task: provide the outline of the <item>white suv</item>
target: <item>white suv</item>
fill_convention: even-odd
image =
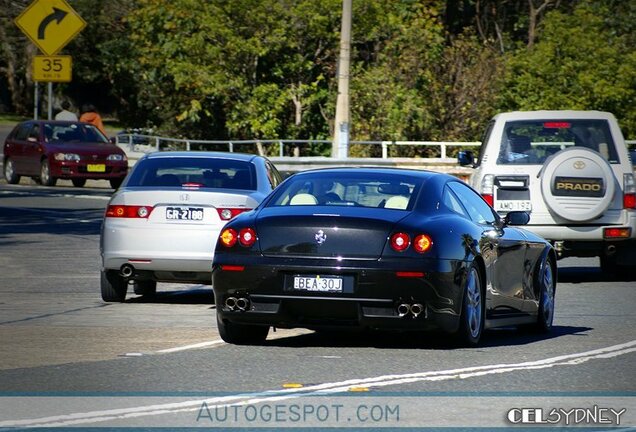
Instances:
[[[486,130],[478,156],[469,151],[459,152],[459,164],[475,167],[470,183],[501,215],[514,210],[528,211],[532,217],[526,228],[551,241],[560,256],[599,256],[603,270],[612,272],[625,271],[636,263],[636,188],[632,163],[622,134],[614,116],[610,113],[594,111],[532,111],[503,113],[494,117]]]

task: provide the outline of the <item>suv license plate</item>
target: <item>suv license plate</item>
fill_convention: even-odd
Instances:
[[[532,206],[531,201],[527,200],[495,200],[495,211],[532,211]]]
[[[339,277],[327,277],[318,275],[314,277],[306,276],[294,276],[293,288],[297,290],[313,291],[318,292],[343,292],[343,279]]]
[[[195,220],[193,221],[203,220],[204,211],[203,208],[183,207],[166,207],[166,219],[169,220]]]

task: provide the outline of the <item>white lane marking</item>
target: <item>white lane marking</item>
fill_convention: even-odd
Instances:
[[[629,342],[590,351],[519,363],[477,366],[440,371],[430,371],[410,374],[390,375],[361,379],[354,379],[338,382],[321,384],[300,388],[283,389],[202,399],[196,399],[182,402],[77,413],[30,419],[0,421],[0,427],[56,427],[141,417],[197,411],[201,409],[202,404],[206,403],[209,409],[213,408],[238,405],[251,405],[271,401],[278,401],[316,395],[322,395],[347,391],[353,387],[378,387],[426,381],[438,381],[456,379],[464,379],[492,374],[498,374],[522,370],[534,370],[562,366],[579,365],[595,359],[608,359],[631,353],[636,352],[636,339]]]
[[[183,346],[160,350],[154,353],[170,353],[188,350],[208,347],[225,343],[221,338],[216,340],[209,341]]]

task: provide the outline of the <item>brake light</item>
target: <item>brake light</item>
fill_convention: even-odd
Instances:
[[[485,201],[491,206],[495,205],[494,204],[494,184],[495,176],[492,174],[486,174],[482,179],[481,184],[481,188],[480,192]]]
[[[626,209],[636,209],[636,185],[633,174],[629,173],[630,174],[624,174],[624,185],[623,189],[624,193],[623,196],[623,207]]]
[[[400,232],[392,235],[390,242],[391,246],[395,251],[400,252],[404,251],[409,247],[410,243],[410,237],[405,233]]]
[[[240,230],[238,237],[239,242],[242,246],[246,247],[250,247],[254,245],[256,241],[256,232],[251,228],[244,228]]]
[[[603,237],[606,239],[617,238],[621,239],[622,238],[629,238],[631,235],[631,228],[626,227],[628,228],[605,228],[603,231]]]
[[[221,243],[225,246],[228,247],[233,247],[236,243],[238,239],[238,235],[236,231],[233,229],[230,228],[223,230],[220,236]]]
[[[421,235],[416,236],[414,240],[413,246],[415,250],[419,253],[426,253],[432,246],[432,241],[430,237],[428,235],[424,234],[419,234]]]
[[[252,210],[251,208],[217,208],[217,213],[218,211],[219,217],[223,220],[229,220],[235,217],[241,213]]]
[[[571,123],[567,122],[546,122],[542,125],[547,129],[554,129],[569,128],[571,127]]]
[[[144,206],[116,205],[109,205],[106,210],[105,217],[124,218],[141,218],[145,219],[149,217],[154,207]]]

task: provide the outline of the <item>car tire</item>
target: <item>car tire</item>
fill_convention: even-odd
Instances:
[[[547,333],[551,331],[553,322],[555,307],[555,295],[556,283],[554,271],[551,258],[548,257],[540,263],[537,274],[535,278],[535,284],[538,284],[539,300],[539,306],[537,314],[537,320],[534,326],[534,330],[541,333]]]
[[[239,345],[260,345],[266,340],[269,330],[269,326],[247,325],[234,323],[222,320],[217,312],[217,325],[221,338],[227,343]]]
[[[54,186],[58,180],[50,175],[50,166],[48,160],[44,159],[41,164],[40,175],[40,181],[43,186]]]
[[[110,179],[110,184],[113,189],[118,189],[121,184],[122,184],[123,180],[122,178],[117,178],[119,179]]]
[[[118,272],[111,270],[101,270],[101,293],[102,299],[106,302],[123,302],[125,299],[128,287],[128,281],[119,275]]]
[[[78,179],[73,179],[71,180],[73,185],[76,187],[84,187],[86,183],[86,179],[80,178]]]
[[[141,280],[139,281],[135,281],[134,286],[134,293],[138,295],[147,296],[155,296],[157,287],[157,282],[152,280]]]
[[[20,180],[21,176],[16,174],[14,165],[13,161],[9,158],[7,158],[4,163],[4,176],[6,180],[9,184],[18,184]]]
[[[456,335],[458,343],[462,346],[473,347],[478,345],[484,329],[485,317],[485,301],[482,280],[479,269],[475,263],[472,263],[467,272],[464,288],[464,296],[462,306],[462,311],[460,317],[460,325]]]

